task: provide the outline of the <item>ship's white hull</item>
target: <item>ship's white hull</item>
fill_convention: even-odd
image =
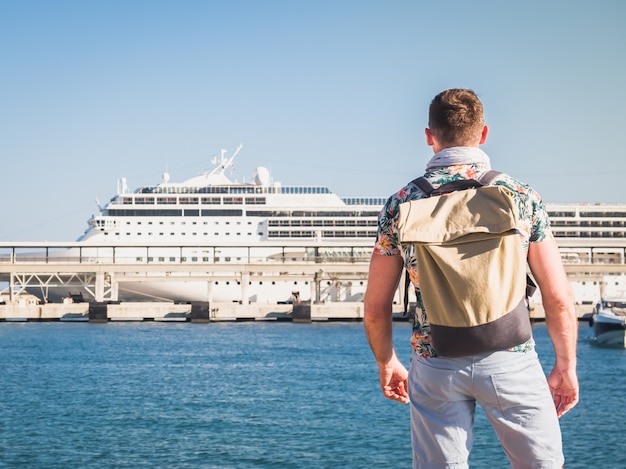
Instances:
[[[155,280],[120,282],[116,285],[117,290],[116,301],[144,301],[189,302],[200,301],[207,302],[264,303],[281,303],[299,301],[310,301],[317,294],[312,291],[312,283],[308,281],[253,281],[244,289],[239,281],[228,281],[209,282],[204,280],[182,280],[169,277],[161,281]],[[357,282],[323,282],[319,294],[319,301],[324,303],[344,301],[351,302],[363,302],[365,290],[365,282]],[[42,301],[57,303],[65,301],[70,298],[77,302],[94,300],[93,292],[86,287],[75,285],[50,287],[43,290],[38,286],[28,287],[27,291],[36,296]]]
[[[199,281],[178,281],[169,283],[159,282],[144,282],[120,283],[118,297],[122,301],[198,301],[221,302],[254,303],[277,303],[297,301],[310,301],[312,296],[311,285],[306,282],[275,282],[262,285],[249,285],[244,293],[239,283],[233,282],[227,285],[209,286],[207,282]],[[322,289],[320,302],[355,301],[363,301],[365,286],[356,287],[332,285]]]

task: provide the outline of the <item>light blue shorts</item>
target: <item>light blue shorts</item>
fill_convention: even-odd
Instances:
[[[414,352],[411,361],[409,378],[413,469],[467,468],[469,455],[473,442],[473,426],[476,401],[480,404],[494,429],[513,468],[533,468],[552,469],[561,468],[564,462],[561,433],[558,419],[545,376],[535,351],[525,352],[502,352],[458,358],[423,358]]]

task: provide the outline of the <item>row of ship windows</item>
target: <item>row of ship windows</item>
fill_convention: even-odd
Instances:
[[[123,197],[113,199],[112,203],[120,205],[154,205],[155,203],[159,205],[199,205],[197,204],[210,205],[230,204],[239,205],[243,204],[250,205],[265,205],[267,201],[265,197],[202,197]]]
[[[111,223],[110,220],[99,219],[95,221],[95,226],[102,229],[108,228],[109,229],[114,229],[117,225],[117,223]],[[183,226],[187,226],[187,222],[185,221],[180,222],[170,221],[169,225],[173,226],[179,224]],[[216,226],[220,226],[220,222],[214,220],[211,224]],[[146,224],[150,226],[156,224],[152,221],[147,221]],[[142,221],[138,221],[133,224],[138,226],[142,225]],[[238,226],[242,224],[242,222],[238,221],[233,223],[233,224]],[[129,226],[134,223],[128,220],[125,225]],[[209,225],[210,223],[208,221],[204,221],[201,225]],[[225,225],[229,225],[231,224],[230,220],[222,223]],[[192,225],[197,225],[200,223],[194,221],[189,224]],[[166,223],[163,221],[159,221],[158,225],[163,225]],[[252,225],[252,221],[248,221],[246,225]]]
[[[271,227],[292,227],[311,226],[315,227],[320,226],[330,226],[339,227],[348,226],[371,227],[376,227],[378,223],[374,220],[290,220],[278,221],[270,220],[267,224]],[[110,227],[102,220],[97,220],[95,225],[101,228]],[[170,220],[169,225],[173,226],[178,223]],[[220,226],[220,222],[214,221],[212,224],[216,226]],[[147,221],[146,225],[153,225],[154,221]],[[130,226],[134,222],[127,221],[125,225]],[[134,223],[139,226],[142,225],[142,221],[138,221]],[[203,221],[202,225],[209,225],[209,221]],[[223,225],[230,225],[231,221],[225,221]],[[159,221],[158,225],[164,225],[165,221]],[[179,225],[186,225],[186,221],[181,221]],[[198,225],[198,222],[194,221],[190,225]],[[232,223],[236,225],[241,225],[240,221]],[[252,225],[252,222],[248,221],[246,225]]]
[[[286,194],[329,194],[330,190],[326,187],[316,186],[283,186],[285,187],[265,186],[231,187],[222,186],[205,186],[201,187],[149,187],[141,189],[139,193],[156,193],[179,194],[201,193],[238,194],[275,194],[279,193]]]
[[[612,212],[606,211],[580,211],[577,217],[584,218],[626,218],[626,212],[616,211]],[[577,218],[576,212],[572,211],[548,211],[548,216],[551,218]]]
[[[339,227],[344,226],[377,226],[377,220],[282,220],[278,221],[274,220],[270,220],[267,224],[271,227],[282,227],[319,226],[335,226]],[[98,226],[104,226],[104,220],[98,220]],[[170,221],[169,225],[175,225],[176,221]],[[190,225],[197,225],[199,222],[193,221]],[[202,225],[208,225],[209,221],[203,221]],[[215,221],[212,225],[219,225],[221,222]],[[231,221],[225,221],[224,225],[230,225]],[[136,225],[142,225],[142,221],[137,221]],[[152,225],[153,221],[148,221],[146,225]],[[158,225],[164,225],[164,221],[159,221]],[[181,221],[180,225],[186,225],[186,221]],[[126,225],[130,225],[133,223],[127,220]],[[241,225],[241,222],[237,221],[235,225]],[[246,224],[253,225],[250,221]]]
[[[146,224],[149,225],[153,225],[153,221],[147,221]],[[216,225],[220,225],[220,222],[215,221],[211,224]],[[142,225],[142,221],[137,221],[135,225]],[[174,225],[178,223],[174,221],[170,221],[169,224]],[[205,221],[201,224],[205,225],[209,225],[209,221]],[[226,225],[230,225],[231,224],[230,220],[223,223]],[[194,221],[189,224],[193,225],[197,225],[199,223]],[[178,224],[182,225],[186,225],[186,221],[183,221]],[[164,225],[164,221],[159,221],[158,224],[160,225]],[[133,223],[127,220],[126,225],[130,225]],[[238,221],[233,224],[241,225],[241,221]],[[252,225],[252,221],[248,221],[246,225]],[[98,220],[98,224],[100,227],[100,222],[104,220]]]
[[[113,217],[197,217],[244,217],[244,211],[240,209],[130,209],[112,209],[110,208],[106,210],[106,215]],[[252,217],[272,218],[275,217],[347,217],[351,218],[368,217],[377,217],[379,212],[371,211],[328,211],[324,210],[318,211],[288,210],[246,210],[245,215]]]
[[[570,238],[622,238],[626,237],[624,231],[601,231],[603,232],[595,231],[590,232],[588,231],[561,231],[555,230],[553,236],[563,238],[565,237]]]
[[[626,220],[608,221],[591,221],[583,220],[585,221],[569,220],[551,220],[551,226],[569,226],[592,227],[626,227]]]
[[[372,205],[383,206],[386,202],[388,198],[368,197],[350,197],[341,199],[348,205]]]
[[[366,227],[373,226],[377,226],[377,220],[352,220],[348,219],[342,220],[295,220],[269,220],[268,225],[271,227],[289,227],[312,226],[334,226],[338,227],[343,226],[361,226]]]
[[[377,231],[352,231],[322,231],[322,238],[361,238],[374,237],[377,235]],[[269,231],[268,236],[271,238],[311,238],[315,237],[315,232],[311,231]]]
[[[229,204],[265,205],[266,197],[219,197],[215,196],[199,197],[183,196],[185,197],[147,196],[121,196],[113,200],[113,204],[132,205],[148,205],[159,204],[174,205],[179,204],[183,205],[206,204],[210,205]],[[387,199],[381,198],[369,198],[347,198],[341,199],[348,205],[383,205]],[[292,188],[301,190],[297,193],[320,193],[313,190],[322,188]]]
[[[376,231],[321,231],[322,238],[358,238],[375,237],[377,233]],[[312,231],[269,231],[268,238],[314,238],[317,234]],[[193,231],[189,236],[209,236],[209,232],[198,233]],[[167,236],[188,236],[185,232],[180,233],[170,232]],[[131,233],[126,231],[125,236],[143,236],[142,232]],[[214,231],[213,236],[230,236],[231,232],[220,233]],[[146,236],[154,236],[154,232],[147,232]],[[165,232],[159,232],[157,236],[166,236]],[[241,236],[242,232],[235,232],[234,236]],[[104,232],[104,235],[107,236],[114,233]],[[247,232],[246,236],[252,236],[252,232]],[[121,232],[115,232],[114,235],[119,236]],[[259,236],[263,236],[263,233],[258,233]]]

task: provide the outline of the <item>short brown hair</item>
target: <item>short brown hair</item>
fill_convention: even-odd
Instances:
[[[440,93],[432,100],[429,110],[429,120],[428,124],[431,132],[438,142],[445,147],[471,145],[481,134],[484,124],[483,106],[477,95],[470,89],[449,89]]]

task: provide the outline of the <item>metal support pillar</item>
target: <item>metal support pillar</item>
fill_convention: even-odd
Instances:
[[[341,298],[342,282],[341,280],[337,280],[335,283],[335,297],[334,301],[337,302],[341,301]]]
[[[118,301],[119,291],[119,284],[116,278],[114,273],[110,273],[110,299],[113,301]]]
[[[314,304],[319,304],[321,301],[321,283],[323,272],[323,271],[319,270],[321,271],[316,272],[314,278],[314,282],[315,294],[314,294],[312,299]]]
[[[241,275],[241,304],[243,305],[247,305],[249,304],[249,300],[248,289],[250,281],[250,273],[248,272],[242,272]]]
[[[104,300],[104,287],[105,281],[104,276],[104,272],[96,272],[95,283],[95,301],[98,302],[103,302]]]
[[[316,276],[314,276],[314,281],[310,282],[310,300],[313,304],[317,303],[317,299],[318,299],[317,295],[318,285],[315,280]]]
[[[206,301],[210,304],[212,304],[213,300],[213,287],[214,283],[213,280],[208,280],[207,283],[207,296]]]
[[[15,298],[14,291],[15,286],[14,275],[13,273],[10,274],[9,293],[9,298],[10,304],[13,304]]]

